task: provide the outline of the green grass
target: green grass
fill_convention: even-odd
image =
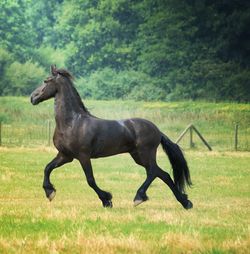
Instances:
[[[250,211],[249,185],[250,179],[250,159],[249,152],[229,152],[234,147],[234,124],[239,122],[239,150],[250,150],[250,104],[191,102],[160,102],[106,101],[85,101],[86,105],[93,114],[99,117],[109,119],[117,119],[133,117],[141,117],[151,120],[174,141],[189,123],[193,123],[201,132],[215,151],[209,153],[195,136],[195,149],[187,151],[189,140],[187,136],[180,144],[186,151],[186,156],[190,166],[194,188],[187,190],[195,208],[187,212],[177,203],[169,189],[160,180],[155,180],[148,191],[149,201],[136,208],[132,204],[136,191],[145,178],[144,169],[136,165],[127,154],[92,161],[98,186],[113,193],[114,209],[103,209],[99,200],[87,184],[81,168],[77,161],[55,170],[51,179],[57,189],[57,196],[51,203],[46,199],[42,188],[43,168],[57,153],[52,147],[47,146],[51,140],[54,118],[53,101],[45,102],[35,107],[30,104],[28,98],[20,97],[0,97],[0,119],[2,123],[2,143],[5,147],[0,147],[0,253],[152,253],[248,253],[250,246],[249,217]],[[159,163],[163,169],[169,169],[170,165],[164,153],[160,151],[158,155]],[[48,133],[48,120],[52,123],[50,137]]]
[[[57,154],[53,148],[39,148],[0,148],[0,253],[248,253],[250,246],[250,233],[249,229],[250,211],[249,183],[250,179],[250,157],[248,152],[210,152],[186,151],[186,157],[190,166],[191,174],[194,185],[188,192],[190,198],[194,204],[194,208],[188,211],[184,210],[174,198],[170,190],[159,180],[155,180],[147,192],[151,200],[133,209],[133,199],[137,189],[145,178],[144,169],[136,165],[128,155],[121,155],[92,161],[97,184],[104,189],[113,193],[114,209],[104,209],[96,195],[87,184],[81,168],[77,161],[55,170],[52,174],[51,179],[57,190],[57,195],[51,203],[46,199],[42,188],[43,168]],[[169,169],[169,163],[164,153],[159,148],[158,161],[162,168]]]
[[[148,119],[155,123],[158,127],[172,139],[176,140],[185,127],[191,123],[195,125],[215,151],[226,151],[234,149],[234,135],[235,123],[239,123],[239,150],[250,151],[250,104],[222,103],[194,102],[190,101],[178,102],[145,102],[123,101],[97,101],[89,100],[84,103],[93,114],[101,118],[110,119],[121,119],[133,117],[139,117]],[[0,119],[3,123],[2,132],[2,143],[6,146],[23,146],[34,147],[48,145],[51,139],[54,123],[53,100],[44,102],[35,107],[31,105],[28,97],[0,97]],[[194,140],[196,149],[206,149],[198,138],[194,135]],[[181,143],[181,147],[188,148],[189,144],[189,139],[187,135]],[[52,122],[50,139],[48,133],[48,121]]]

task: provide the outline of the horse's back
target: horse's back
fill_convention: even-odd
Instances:
[[[146,148],[153,149],[157,148],[160,142],[161,138],[161,133],[157,127],[151,122],[145,119],[137,118],[133,118],[129,119],[119,120],[114,120],[92,119],[91,125],[95,130],[92,145],[92,157],[99,157],[108,156],[120,153],[131,152],[135,150],[142,149]]]
[[[121,119],[121,121],[111,120],[107,120],[95,118],[96,119],[91,119],[89,126],[93,130],[92,134],[92,138],[91,149],[92,150],[91,155],[92,158],[109,156],[121,153],[129,152],[132,148],[133,149],[135,137],[134,132],[129,129],[125,125]]]

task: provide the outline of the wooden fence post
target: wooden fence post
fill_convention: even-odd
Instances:
[[[239,126],[236,122],[235,127],[235,137],[234,142],[235,140],[234,145],[235,151],[239,150],[238,149],[238,126]]]
[[[199,131],[193,126],[194,131],[195,131],[200,138],[210,151],[212,151],[212,149],[205,139],[203,137]]]
[[[176,143],[180,142],[180,141],[188,131],[189,129],[190,133],[190,148],[194,147],[193,138],[193,131],[197,132],[196,133],[205,145],[211,152],[212,150],[212,149],[208,143],[201,134],[196,128],[193,124],[191,124],[186,127],[186,128],[181,134],[176,141]]]
[[[186,128],[181,134],[178,138],[175,143],[179,143],[184,136],[187,132],[192,126],[192,124],[191,124],[186,127]]]
[[[190,131],[190,148],[193,148],[194,147],[193,138],[193,126],[191,125],[189,129]]]

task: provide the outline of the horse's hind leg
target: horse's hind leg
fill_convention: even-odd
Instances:
[[[143,183],[138,190],[134,199],[134,206],[137,206],[142,203],[148,200],[148,195],[147,197],[146,192],[151,183],[153,182],[156,177],[151,171],[150,168],[146,168],[147,172],[147,175],[146,179]]]
[[[146,150],[144,151],[131,153],[132,158],[134,159],[137,164],[143,166],[146,170],[147,175],[146,179],[137,191],[136,195],[134,199],[134,206],[137,206],[142,203],[148,200],[148,195],[147,197],[146,192],[151,183],[153,182],[157,175],[156,176],[156,171],[154,170],[156,151],[150,151]]]
[[[186,194],[180,192],[176,186],[168,173],[164,171],[157,165],[156,164],[157,170],[157,177],[158,177],[164,182],[165,182],[172,191],[177,200],[180,202],[185,209],[189,209],[193,207],[193,205],[192,203],[188,198]]]
[[[158,177],[164,182],[165,182],[172,191],[176,198],[182,205],[185,209],[189,209],[193,206],[191,201],[187,199],[187,195],[180,192],[179,191],[175,185],[169,174],[161,169],[157,164],[156,161],[156,151],[152,150],[151,151],[145,150],[144,151],[132,153],[131,154],[136,163],[145,167],[147,174],[147,178],[138,190],[134,199],[134,206],[136,206],[140,204],[148,199],[146,192],[151,183],[153,182],[156,177]]]

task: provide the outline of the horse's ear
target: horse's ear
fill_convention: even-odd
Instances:
[[[51,69],[50,67],[52,76],[56,76],[58,74],[57,70],[56,65],[51,65]]]

